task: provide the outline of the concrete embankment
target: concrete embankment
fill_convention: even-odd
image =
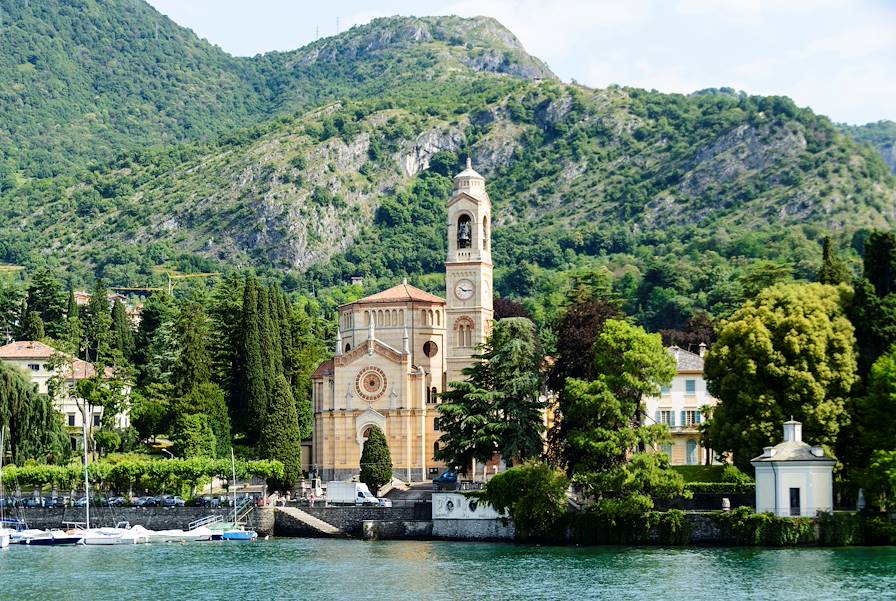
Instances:
[[[274,524],[274,531],[277,536],[324,537],[338,535],[346,535],[354,537],[361,537],[363,532],[363,522],[368,521],[402,522],[423,519],[428,520],[428,506],[419,509],[413,506],[397,507],[330,506],[318,506],[314,507],[286,508],[275,507]],[[321,527],[321,522],[337,530],[338,534]]]

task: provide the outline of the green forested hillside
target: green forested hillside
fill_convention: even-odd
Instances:
[[[56,64],[50,74],[92,73],[81,95],[31,99],[32,116],[3,114],[9,169],[0,202],[0,262],[64,267],[73,284],[97,276],[114,286],[158,284],[163,269],[224,271],[252,266],[281,280],[291,289],[359,293],[339,290],[350,275],[366,275],[369,288],[406,275],[438,292],[444,256],[444,209],[452,173],[467,154],[486,177],[494,204],[497,289],[502,296],[529,299],[530,311],[550,313],[571,273],[605,267],[630,312],[651,328],[681,327],[699,309],[722,315],[759,284],[794,277],[813,280],[820,261],[820,240],[829,231],[849,256],[872,228],[891,228],[896,220],[896,182],[879,155],[822,118],[784,98],[708,91],[687,96],[616,87],[600,90],[559,83],[541,62],[526,55],[514,37],[492,19],[386,18],[296,51],[235,60],[169,22],[159,35],[172,45],[164,64],[152,31],[143,46],[127,46],[131,63],[185,72],[161,93],[132,68],[132,76],[108,68],[124,57],[82,65]],[[71,3],[60,4],[44,16],[45,34],[58,30],[59,57],[81,57],[72,38],[107,49],[123,46],[101,37],[135,20],[151,24],[161,18],[137,0],[84,1],[83,18],[71,12],[68,29],[53,25]],[[39,152],[58,157],[58,175],[44,178]],[[78,121],[103,112],[102,127],[91,128]],[[58,105],[58,128],[47,127],[49,107]],[[188,91],[193,87],[209,101],[193,103]],[[32,147],[23,127],[36,133]]]
[[[514,36],[492,19],[394,19],[354,28],[337,39],[325,38],[297,51],[244,58],[232,57],[166,18],[141,0],[10,0],[0,5],[0,182],[9,187],[16,178],[41,177],[74,172],[96,159],[104,160],[123,150],[177,142],[213,139],[236,128],[252,125],[284,110],[292,110],[343,97],[376,95],[398,78],[429,79],[453,68],[511,73],[523,77],[554,77],[541,62],[526,55]]]
[[[893,172],[896,172],[896,122],[885,120],[860,126],[840,125],[841,129],[860,142],[869,144],[876,148]]]

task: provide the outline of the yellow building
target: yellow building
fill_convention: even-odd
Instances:
[[[448,255],[446,259],[446,300],[405,283],[340,307],[334,358],[321,365],[312,376],[312,397],[314,416],[312,465],[324,480],[349,478],[359,473],[361,449],[371,427],[378,426],[384,433],[389,445],[396,477],[420,482],[444,467],[432,458],[439,441],[436,404],[449,382],[461,379],[461,370],[471,363],[475,345],[483,343],[492,325],[492,268],[490,252],[490,202],[483,177],[473,170],[468,161],[467,168],[454,178],[454,190],[447,204]]]

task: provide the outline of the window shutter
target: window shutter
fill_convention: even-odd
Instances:
[[[682,410],[680,415],[681,419],[680,425],[683,426],[687,425],[686,422],[686,411]]]

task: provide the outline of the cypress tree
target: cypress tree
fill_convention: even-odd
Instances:
[[[825,236],[823,242],[822,261],[822,265],[819,271],[818,278],[819,282],[823,284],[836,285],[848,280],[848,271],[846,266],[838,257],[830,236]]]
[[[277,374],[274,385],[270,412],[264,423],[259,443],[259,452],[263,458],[281,461],[284,466],[284,476],[282,480],[269,481],[270,485],[277,490],[285,491],[290,489],[301,474],[301,439],[295,402],[289,385],[283,374]]]
[[[27,316],[23,333],[23,337],[27,340],[33,340],[37,341],[41,340],[45,337],[44,324],[38,312],[36,311],[30,311]]]
[[[130,360],[133,353],[134,341],[134,333],[123,303],[116,300],[113,305],[111,315],[111,331],[112,345],[113,349],[119,352],[124,359]]]
[[[70,289],[68,299],[66,313],[66,319],[76,318],[80,318],[80,308],[77,303],[74,295],[74,291]]]
[[[392,479],[392,462],[391,455],[386,438],[380,428],[376,426],[371,426],[367,439],[364,444],[360,461],[360,481],[366,484],[374,494]]]
[[[259,287],[255,276],[248,276],[244,288],[242,319],[243,342],[240,355],[242,383],[235,413],[234,427],[245,434],[249,441],[254,442],[258,440],[263,418],[267,410],[267,390],[262,355],[262,324],[259,313]]]
[[[97,280],[87,307],[84,323],[89,353],[89,360],[104,364],[111,359],[111,324],[112,320],[107,295],[107,290],[102,281]]]

